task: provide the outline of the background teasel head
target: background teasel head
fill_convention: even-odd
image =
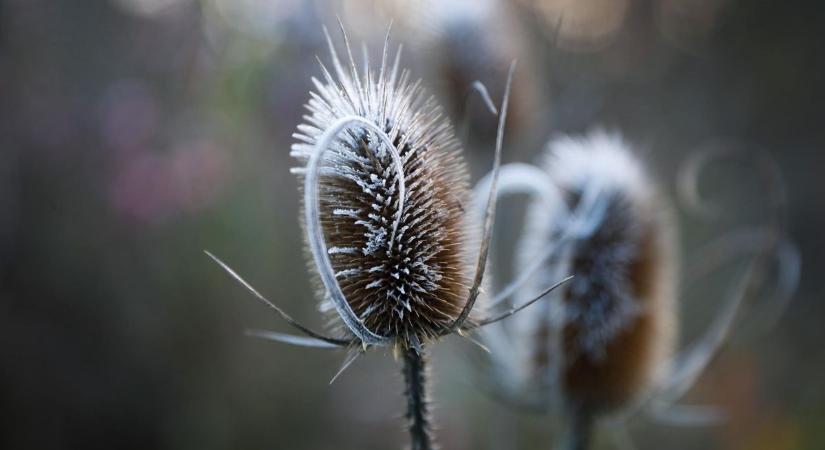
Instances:
[[[533,194],[528,202],[525,229],[517,249],[514,273],[521,278],[496,297],[493,306],[514,292],[516,299],[527,297],[543,283],[566,272],[575,275],[572,281],[553,294],[552,300],[541,304],[516,317],[506,329],[491,330],[487,337],[496,364],[493,369],[504,392],[540,408],[556,407],[572,423],[570,449],[583,445],[594,417],[628,405],[663,378],[675,341],[675,239],[667,208],[643,166],[618,135],[597,130],[582,138],[562,137],[551,141],[540,167],[518,164],[503,166],[500,192],[516,191]]]
[[[541,122],[541,115],[545,113],[542,103],[545,93],[542,89],[541,76],[534,55],[529,54],[530,44],[518,20],[512,3],[499,0],[362,0],[343,3],[343,20],[349,30],[368,36],[377,35],[372,23],[393,20],[394,33],[412,50],[410,54],[419,74],[426,80],[428,86],[439,99],[447,114],[454,119],[458,135],[469,153],[482,149],[496,138],[496,116],[490,114],[473,92],[473,86],[478,80],[490,88],[490,95],[495,98],[502,97],[503,87],[498,81],[505,78],[512,59],[518,59],[520,69],[514,75],[506,128],[509,142],[518,142],[534,137],[534,126]],[[521,146],[513,145],[507,150],[511,155],[519,152]],[[473,124],[471,133],[468,125]]]
[[[579,233],[570,243],[568,264],[571,272],[579,275],[561,295],[564,305],[564,327],[561,332],[562,368],[561,383],[567,402],[589,414],[600,413],[625,405],[663,376],[675,342],[676,263],[674,225],[667,205],[657,192],[645,169],[618,136],[597,132],[582,140],[566,138],[555,141],[551,146],[552,153],[546,162],[552,178],[560,189],[569,209],[576,209],[580,203],[588,212],[580,230],[557,230],[558,234]]]
[[[543,376],[550,365],[567,404],[594,413],[625,405],[662,375],[674,344],[676,329],[674,317],[676,244],[668,209],[642,164],[618,135],[596,130],[583,138],[561,137],[549,144],[541,166],[557,192],[556,205],[545,207],[540,203],[528,208],[527,229],[521,240],[517,263],[523,272],[548,247],[556,246],[557,258],[534,279],[536,284],[559,269],[577,276],[556,295],[560,301],[559,319],[554,325],[551,315],[527,314],[519,318],[519,333],[529,334],[534,341],[526,358],[529,376]],[[556,339],[552,346],[541,340]]]

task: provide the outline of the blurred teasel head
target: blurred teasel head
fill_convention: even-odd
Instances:
[[[663,198],[658,193],[644,166],[631,151],[619,135],[596,131],[583,138],[563,137],[552,142],[544,162],[545,169],[559,190],[567,210],[573,213],[567,220],[554,220],[542,235],[525,234],[522,248],[527,252],[531,241],[552,244],[552,239],[560,239],[563,265],[576,276],[559,294],[563,308],[563,325],[559,330],[560,367],[559,384],[566,404],[585,414],[597,414],[625,406],[664,375],[675,341],[676,264],[674,226]],[[542,355],[538,346],[535,361],[551,359],[553,355]],[[533,230],[540,228],[532,217]]]
[[[507,129],[511,138],[519,140],[530,134],[543,113],[541,103],[544,96],[539,69],[534,56],[529,54],[528,36],[524,33],[510,3],[498,0],[456,0],[450,1],[429,0],[416,2],[400,1],[407,9],[404,20],[410,42],[421,54],[426,55],[427,66],[438,92],[451,116],[463,118],[458,125],[462,136],[468,121],[479,126],[461,139],[471,143],[486,143],[495,139],[495,117],[482,108],[474,107],[471,89],[479,80],[490,87],[492,97],[499,97],[502,93],[493,82],[504,77],[512,60],[517,58],[522,69],[514,76]],[[469,145],[471,152],[474,146]]]
[[[491,308],[513,294],[517,300],[530,297],[546,282],[569,272],[575,278],[552,294],[554,298],[515,317],[509,326],[490,330],[487,341],[492,350],[498,382],[510,394],[518,396],[531,407],[561,408],[564,417],[574,422],[574,439],[584,439],[590,434],[585,431],[595,417],[631,404],[665,375],[675,341],[675,243],[673,225],[664,202],[642,163],[619,135],[597,130],[581,138],[563,137],[551,141],[540,165],[512,164],[502,167],[500,193],[530,193],[524,230],[514,257],[516,280],[492,301]],[[567,444],[577,449],[581,441]],[[502,341],[510,350],[501,349]]]
[[[399,69],[400,48],[391,64],[387,60],[386,42],[378,71],[371,69],[365,53],[362,71],[357,70],[347,41],[348,65],[341,62],[327,33],[332,61],[332,72],[322,62],[323,81],[313,78],[315,90],[306,106],[308,112],[295,135],[291,155],[304,165],[292,171],[303,178],[306,240],[322,285],[320,291],[326,309],[335,309],[351,334],[365,344],[380,345],[397,344],[409,349],[442,334],[460,317],[473,277],[465,253],[467,235],[461,206],[468,201],[468,174],[449,121],[419,83],[410,81],[409,71]]]

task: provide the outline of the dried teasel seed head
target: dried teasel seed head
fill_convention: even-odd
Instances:
[[[323,286],[325,300],[335,308],[351,332],[365,344],[417,347],[424,340],[436,337],[456,320],[465,304],[471,275],[464,251],[466,238],[462,208],[468,199],[468,175],[449,121],[444,117],[432,97],[428,97],[418,82],[411,82],[408,71],[399,71],[400,49],[393,64],[388,66],[386,43],[378,73],[370,69],[365,54],[364,69],[357,70],[347,41],[348,67],[340,62],[328,34],[333,74],[322,63],[323,81],[313,79],[315,89],[307,105],[309,113],[298,127],[291,155],[307,165],[292,171],[304,177],[307,239]]]
[[[539,286],[562,273],[574,274],[574,279],[557,291],[557,301],[543,309],[535,308],[517,318],[518,356],[521,360],[521,382],[539,382],[558,390],[553,396],[564,404],[588,415],[603,413],[626,405],[655,384],[665,375],[675,342],[676,255],[673,222],[668,216],[668,209],[642,164],[618,135],[596,130],[583,138],[563,137],[550,142],[542,167],[557,193],[557,203],[547,202],[548,196],[536,196],[528,208],[527,229],[520,243],[516,262],[518,270],[525,271],[547,247],[555,249],[556,255],[543,265],[521,295],[528,295]]]

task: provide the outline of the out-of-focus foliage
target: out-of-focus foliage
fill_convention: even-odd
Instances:
[[[3,0],[0,9],[0,448],[184,448],[387,449],[402,443],[398,368],[389,357],[366,356],[330,388],[326,384],[340,363],[333,354],[291,348],[243,337],[245,328],[281,329],[284,325],[218,270],[201,252],[208,247],[238,270],[255,286],[317,329],[322,325],[305,265],[298,215],[298,182],[289,173],[289,147],[318,67],[315,55],[326,58],[321,25],[335,27],[338,13],[356,41],[364,40],[375,59],[390,18],[395,19],[394,41],[405,44],[404,61],[452,113],[476,180],[491,163],[490,118],[467,84],[481,78],[498,99],[509,59],[520,59],[504,160],[531,161],[554,132],[580,132],[597,123],[618,128],[642,147],[667,191],[680,163],[694,150],[722,138],[773,155],[787,179],[790,202],[789,231],[801,247],[804,266],[800,292],[770,336],[739,334],[690,395],[692,401],[718,404],[731,415],[725,426],[677,430],[637,420],[631,430],[641,448],[818,449],[825,443],[825,351],[822,342],[825,199],[822,114],[823,6],[740,0],[684,0],[457,2],[246,0]],[[440,442],[448,449],[546,448],[551,436],[543,417],[517,415],[486,397],[461,357],[476,350],[457,342],[438,349],[435,393]],[[764,221],[759,180],[745,168],[730,165],[708,174],[707,193],[726,206],[726,214],[711,222],[682,217],[683,253],[736,224]],[[704,323],[722,289],[722,280],[696,287],[684,308],[687,337]],[[520,228],[501,220],[500,235]]]

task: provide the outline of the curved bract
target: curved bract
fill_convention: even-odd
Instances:
[[[393,221],[389,241],[394,241],[403,212],[403,207],[406,195],[406,183],[399,154],[386,134],[372,123],[360,116],[348,116],[340,119],[329,127],[319,139],[307,165],[304,187],[305,220],[307,231],[307,241],[313,256],[319,275],[333,305],[348,328],[365,344],[376,345],[386,344],[391,341],[390,337],[378,335],[370,331],[353,311],[346,299],[336,278],[336,273],[333,268],[320,221],[320,211],[318,179],[321,159],[337,135],[348,127],[356,126],[375,133],[390,155],[395,171],[401,176],[396,176],[398,189],[397,212]],[[392,254],[391,246],[387,253]]]

